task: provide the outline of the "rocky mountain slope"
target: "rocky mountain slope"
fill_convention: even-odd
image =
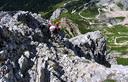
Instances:
[[[59,5],[61,5],[60,8],[57,9],[52,13],[56,13],[56,16],[53,14],[54,16],[51,17],[56,17],[56,18],[52,18],[54,19],[58,18],[62,20],[61,21],[65,23],[68,20],[70,20],[71,25],[68,23],[64,25],[61,26],[66,27],[71,29],[67,29],[69,34],[70,34],[70,37],[76,36],[77,33],[79,36],[79,32],[81,32],[80,33],[84,34],[88,32],[100,30],[107,39],[108,47],[107,45],[108,49],[114,54],[119,56],[116,57],[119,57],[118,59],[120,60],[120,56],[122,58],[122,56],[125,56],[124,60],[127,60],[128,58],[128,40],[127,35],[128,30],[127,21],[128,16],[127,9],[128,5],[127,4],[127,0],[71,0]],[[76,31],[71,32],[72,31],[71,27],[76,28],[76,27],[78,28],[74,30]],[[122,62],[126,62],[125,65],[128,65],[128,61],[124,61],[122,60]],[[57,12],[60,11],[61,11],[61,13]],[[48,16],[46,13],[45,15]],[[77,30],[79,30],[80,31],[78,32]],[[42,16],[46,17],[44,15]],[[70,25],[67,25],[68,24]]]
[[[56,37],[52,36],[48,29],[48,22],[39,15],[35,13],[20,11],[16,12],[0,12],[0,82],[103,82],[106,80],[113,80],[117,82],[127,82],[128,80],[128,66],[117,65],[115,60],[112,56],[107,54],[106,41],[105,37],[104,37],[100,31],[96,31],[87,33],[85,34],[81,34],[78,36],[71,38],[66,38],[65,32],[61,31],[60,32]]]

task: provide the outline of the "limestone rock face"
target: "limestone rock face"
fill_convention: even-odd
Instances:
[[[78,56],[88,58],[86,59],[94,60],[99,63],[107,66],[111,66],[110,65],[106,60],[106,52],[107,54],[106,47],[106,41],[102,34],[98,31],[94,31],[96,32],[90,32],[86,34],[77,36],[73,38],[72,38],[69,40],[73,45],[76,52]]]
[[[70,19],[65,18],[61,18],[61,22],[63,22],[61,24],[62,28],[66,28],[65,29],[68,33],[70,36],[71,37],[73,37],[81,34],[79,30],[78,25],[74,24]]]
[[[127,66],[117,65],[111,65],[111,69],[106,67],[110,67],[109,62],[108,60],[107,62],[106,45],[106,41],[102,34],[98,31],[92,32],[90,32],[86,34],[80,35],[70,39],[61,37],[62,33],[59,33],[57,39],[54,39],[54,37],[51,37],[51,34],[48,29],[47,21],[44,19],[40,17],[40,15],[34,13],[21,11],[17,11],[19,12],[0,12],[0,82],[101,82],[107,79],[113,79],[118,82],[127,82],[128,80],[128,68]]]
[[[1,72],[0,70],[1,77],[1,81],[0,82],[16,82],[18,81],[29,82],[28,71],[34,64],[33,58],[36,57],[36,47],[40,41],[46,43],[50,37],[50,33],[47,27],[47,23],[46,20],[45,20],[39,16],[40,15],[30,13],[30,12],[19,11],[17,12],[0,12],[0,49],[0,62],[1,68],[0,66]]]
[[[54,20],[58,18],[60,18],[58,17],[62,14],[60,13],[63,13],[65,9],[63,8],[59,8],[55,10],[50,18],[50,20]]]

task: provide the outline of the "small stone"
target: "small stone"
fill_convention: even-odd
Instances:
[[[30,52],[29,51],[25,51],[24,54],[28,59],[30,56]]]

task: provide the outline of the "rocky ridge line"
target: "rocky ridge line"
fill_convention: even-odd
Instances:
[[[106,79],[113,79],[117,81],[118,82],[127,82],[128,80],[128,68],[127,66],[115,65],[111,65],[111,67],[107,57],[106,50],[106,41],[102,34],[98,31],[92,32],[82,35],[80,35],[70,39],[66,38],[62,38],[61,33],[58,34],[58,37],[56,41],[51,35],[48,29],[47,22],[45,19],[41,18],[41,16],[30,12],[19,11],[17,12],[0,12],[0,45],[0,82],[97,82],[95,81],[100,82],[105,80]],[[106,64],[107,61],[107,66]]]

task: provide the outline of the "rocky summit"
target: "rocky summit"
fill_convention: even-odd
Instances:
[[[128,66],[117,65],[114,58],[110,55],[107,54],[106,41],[105,37],[104,37],[100,31],[89,32],[85,34],[79,34],[79,35],[72,38],[67,38],[64,32],[62,31],[55,36],[53,36],[49,30],[48,25],[48,21],[42,18],[39,14],[28,12],[21,11],[9,12],[5,12],[1,11],[0,14],[0,82],[103,82],[108,79],[112,79],[118,82],[127,82],[128,80]]]

